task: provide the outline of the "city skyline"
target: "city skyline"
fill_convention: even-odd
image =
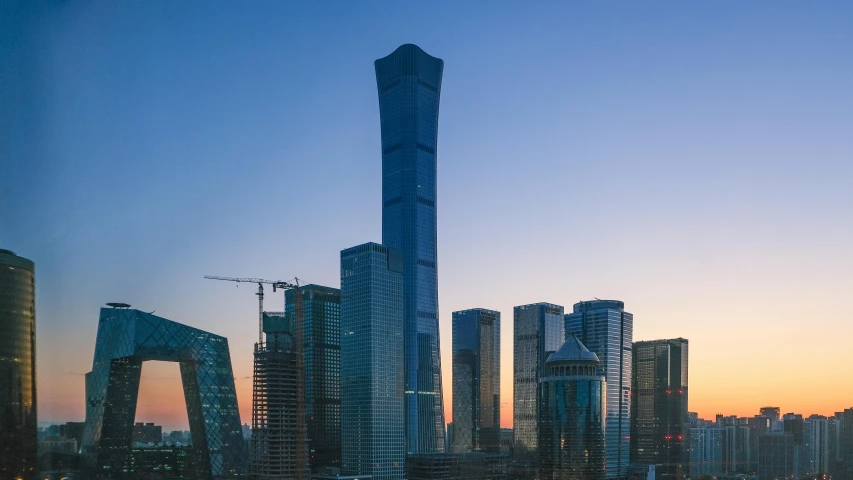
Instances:
[[[381,150],[372,61],[404,43],[414,43],[447,62],[439,140],[442,162],[438,180],[442,219],[439,223],[442,364],[446,421],[451,421],[450,312],[479,306],[503,313],[501,403],[512,399],[512,307],[542,301],[568,305],[595,297],[618,299],[635,315],[634,341],[683,337],[691,342],[691,409],[707,419],[718,413],[751,416],[764,404],[779,404],[784,411],[829,415],[851,403],[853,386],[833,382],[853,360],[837,332],[849,325],[851,279],[853,230],[847,221],[853,198],[843,179],[850,178],[850,91],[842,87],[853,73],[841,53],[850,49],[850,26],[839,24],[844,5],[832,15],[788,5],[775,10],[739,6],[739,18],[728,18],[707,7],[678,7],[641,28],[638,9],[560,8],[557,12],[579,31],[562,38],[555,19],[534,38],[556,40],[541,47],[507,44],[481,22],[469,45],[453,46],[430,29],[448,9],[425,13],[425,26],[382,32],[360,46],[347,46],[324,64],[314,58],[335,54],[336,42],[277,43],[259,40],[281,26],[269,20],[233,47],[216,34],[223,6],[198,18],[205,34],[158,60],[147,45],[179,37],[179,22],[199,13],[191,7],[142,17],[143,30],[131,27],[140,6],[68,7],[76,17],[33,48],[38,64],[20,63],[36,87],[19,87],[35,108],[18,128],[43,140],[37,148],[13,142],[2,153],[21,160],[3,185],[1,245],[37,263],[39,417],[41,422],[83,420],[83,374],[91,364],[96,310],[109,301],[123,301],[229,338],[243,424],[251,408],[251,349],[256,300],[251,289],[205,283],[203,273],[301,279],[337,288],[338,251],[368,239],[379,239]],[[145,364],[137,420],[181,427],[180,381],[175,368]],[[805,362],[783,352],[802,342],[825,345]],[[552,228],[537,241],[515,231],[526,222]],[[303,92],[308,82],[320,82],[324,94],[298,102],[291,90]],[[500,28],[511,29],[508,15],[529,20],[529,13],[486,13]],[[38,90],[41,68],[60,81],[48,94]],[[255,46],[264,62],[241,60],[242,49]],[[624,52],[634,35],[642,40],[635,60]],[[113,14],[117,21],[107,33],[94,28]],[[251,15],[233,26],[240,33],[259,18]],[[287,226],[320,216],[297,234]],[[105,59],[81,60],[89,48],[102,52]],[[678,32],[687,47],[668,46],[667,40]],[[283,299],[269,295],[270,310],[283,310]],[[502,425],[512,424],[512,407],[503,407]],[[611,35],[587,53],[583,43]],[[121,60],[125,47],[143,60]],[[746,361],[754,378],[737,376]],[[767,35],[746,43],[755,27]],[[213,84],[191,93],[202,77]],[[210,60],[213,50],[223,53],[223,64]],[[451,21],[447,29],[463,31],[462,21]],[[224,72],[236,64],[247,77]],[[51,157],[47,167],[26,160]],[[113,47],[102,41],[110,34],[119,36]],[[483,230],[500,228],[500,235],[482,236]],[[628,87],[612,79],[636,78]],[[711,57],[703,62],[686,47]],[[686,31],[709,18],[696,34]],[[805,83],[820,80],[821,92]],[[550,75],[531,75],[540,66]],[[223,75],[208,79],[208,68]],[[256,88],[267,96],[243,93]]]

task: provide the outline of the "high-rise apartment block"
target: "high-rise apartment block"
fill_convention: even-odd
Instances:
[[[453,312],[452,336],[453,346],[453,443],[451,447],[453,452],[485,451],[496,452],[500,450],[500,312],[478,308]]]
[[[716,426],[705,425],[691,428],[690,433],[689,474],[690,478],[696,478],[700,476],[719,476],[723,474],[722,463],[722,430]]]
[[[556,352],[550,355],[546,363],[546,369],[539,382],[541,398],[538,445],[540,478],[552,480],[584,480],[603,479],[605,475],[605,423],[606,381],[599,367],[599,361],[596,355],[588,350],[575,336],[571,336]]]
[[[820,415],[812,415],[803,421],[803,427],[804,447],[805,453],[803,460],[806,475],[821,475],[829,473],[829,434],[828,421],[827,417]]]
[[[401,480],[404,475],[406,453],[405,447],[404,398],[404,296],[403,257],[399,251],[374,243],[368,243],[341,251],[341,325],[342,473],[346,475],[372,475],[373,480]]]
[[[665,479],[682,478],[688,476],[689,444],[688,392],[688,340],[681,338],[674,339],[634,342],[633,347],[631,412],[633,412],[630,441],[631,447],[631,464],[656,465],[656,476]]]
[[[514,426],[515,456],[520,462],[533,463],[538,461],[537,447],[538,443],[539,411],[539,381],[546,368],[546,361],[549,355],[559,349],[565,340],[563,321],[564,307],[546,302],[514,307]]]
[[[7,250],[0,249],[0,326],[0,405],[4,406],[0,414],[0,478],[18,478],[33,479],[37,474],[37,451],[38,447],[36,398],[35,303],[34,263]]]
[[[302,295],[302,337],[303,341],[304,395],[309,461],[312,473],[322,467],[340,467],[341,455],[341,403],[340,380],[341,369],[340,348],[340,290],[313,284],[285,291],[285,313],[291,317],[297,314],[298,295]]]
[[[608,384],[607,395],[606,436],[607,478],[625,478],[628,473],[630,450],[631,400],[633,324],[633,315],[625,311],[623,302],[611,300],[594,300],[576,303],[573,307],[573,312],[565,315],[565,325],[566,335],[575,334],[582,343],[599,357]]]
[[[791,480],[798,478],[796,474],[796,464],[794,435],[789,432],[771,432],[763,434],[759,438],[758,480]]]
[[[444,452],[445,430],[438,321],[437,252],[437,141],[439,104],[444,61],[427,54],[417,46],[406,43],[388,56],[375,61],[375,67],[380,109],[382,159],[382,244],[401,252],[404,302],[405,398],[406,449],[408,454]]]

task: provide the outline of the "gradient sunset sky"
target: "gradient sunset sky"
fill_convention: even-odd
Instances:
[[[116,300],[229,338],[242,421],[250,424],[252,345],[256,338],[257,302],[253,286],[203,280],[205,274],[303,280],[338,288],[340,249],[381,239],[381,165],[378,102],[372,61],[410,42],[445,61],[438,136],[439,292],[446,418],[451,421],[451,311],[480,307],[502,312],[502,425],[512,426],[512,306],[543,301],[566,306],[595,297],[623,300],[634,317],[634,340],[683,337],[690,340],[689,408],[707,419],[718,413],[754,416],[762,405],[779,405],[784,412],[829,414],[853,406],[853,74],[853,2],[429,2],[147,2],[82,2],[6,5],[0,17],[0,245],[34,261],[37,269],[38,395],[40,422],[84,419],[84,373],[91,369],[99,307]],[[187,428],[177,364],[151,363],[145,365],[137,420]],[[268,310],[283,309],[283,297],[268,295]]]

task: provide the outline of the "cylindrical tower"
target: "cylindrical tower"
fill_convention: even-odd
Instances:
[[[0,478],[35,478],[37,471],[37,429],[35,367],[35,304],[34,263],[7,250],[0,249]]]
[[[606,410],[606,380],[600,369],[598,357],[588,349],[572,334],[558,351],[550,355],[546,363],[546,372],[540,380],[540,421],[538,445],[540,461],[540,478],[544,480],[600,480],[605,478],[605,439],[604,430]]]

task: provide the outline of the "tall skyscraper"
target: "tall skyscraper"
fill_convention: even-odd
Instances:
[[[308,461],[307,430],[305,411],[304,376],[304,366],[298,347],[298,335],[295,319],[299,315],[287,315],[283,312],[264,312],[263,323],[265,342],[256,344],[254,352],[251,473],[253,478],[261,480],[272,480],[285,479],[306,480],[311,472]]]
[[[830,461],[828,443],[829,443],[829,434],[828,421],[826,417],[821,415],[812,415],[804,420],[804,441],[805,457],[802,461],[804,462],[806,474],[811,475],[821,475],[829,473],[829,463]]]
[[[606,381],[599,367],[600,363],[596,355],[588,350],[575,336],[571,336],[557,351],[549,356],[539,385],[541,390],[540,420],[538,445],[540,478],[544,480],[599,480],[605,478],[605,440],[604,433],[605,419]]]
[[[305,285],[298,290],[285,290],[285,313],[290,316],[295,315],[297,310],[297,295],[302,295],[303,308],[302,329],[304,363],[305,411],[307,426],[309,461],[312,472],[321,467],[340,467],[341,455],[341,439],[340,435],[341,409],[340,380],[341,365],[340,354],[340,290],[317,285]]]
[[[722,475],[722,431],[718,426],[702,425],[690,429],[690,449],[689,474],[691,478],[696,478],[700,476],[717,476]]]
[[[452,336],[453,350],[453,390],[454,442],[451,447],[453,452],[463,453],[475,450],[497,452],[500,448],[500,312],[478,308],[453,312]]]
[[[375,243],[368,243],[341,251],[341,316],[342,462],[342,473],[350,475],[372,475],[374,480],[398,480],[403,478],[406,458],[404,412],[403,314],[404,308],[403,279],[403,259],[400,252]]]
[[[625,478],[628,473],[630,446],[630,436],[632,364],[633,314],[624,311],[624,302],[609,300],[594,300],[576,303],[573,308],[573,312],[565,316],[566,335],[575,334],[589,350],[597,354],[604,369],[608,387],[606,426],[607,478]]]
[[[416,45],[407,44],[399,47],[391,55],[375,61],[375,68],[380,107],[382,162],[382,244],[402,252],[404,298],[406,445],[408,454],[443,452],[445,430],[438,322],[436,181],[438,117],[443,61],[427,54]]]
[[[34,263],[7,250],[0,249],[0,306],[0,392],[0,447],[0,478],[24,478],[29,480],[37,475],[37,434],[35,338],[36,331],[35,318],[35,300]]]
[[[679,338],[674,339],[634,342],[633,349],[631,411],[633,412],[630,437],[631,453],[631,464],[656,465],[656,475],[664,479],[678,479],[688,476],[687,468],[689,445],[688,392],[688,339]]]
[[[546,368],[546,361],[549,355],[559,349],[566,339],[562,321],[564,310],[563,306],[547,303],[537,303],[514,307],[514,426],[515,456],[518,461],[528,463],[537,463],[539,457],[537,452],[539,419],[539,381]]]

